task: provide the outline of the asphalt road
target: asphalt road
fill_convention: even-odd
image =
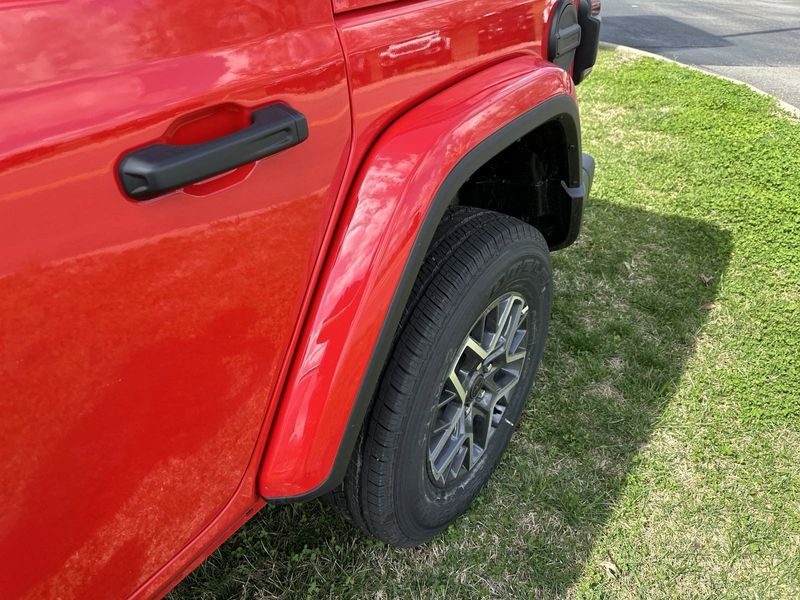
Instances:
[[[644,50],[746,82],[779,98],[796,107],[800,107],[800,0],[602,0],[603,23],[601,33],[602,40]]]

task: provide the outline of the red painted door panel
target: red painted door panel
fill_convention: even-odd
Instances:
[[[130,594],[215,517],[236,491],[251,457],[299,312],[344,169],[351,130],[343,60],[332,18],[330,0],[287,3],[277,0],[76,0],[68,2],[12,2],[0,7],[0,412],[0,596],[14,597],[109,598]],[[139,204],[126,198],[117,183],[116,166],[125,152],[159,141],[202,142],[245,126],[250,111],[273,102],[286,103],[307,116],[310,136],[302,144],[209,181]]]

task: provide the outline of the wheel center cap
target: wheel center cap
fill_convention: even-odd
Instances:
[[[480,393],[483,388],[484,383],[484,379],[483,375],[479,374],[475,378],[470,388],[469,394],[470,398],[474,399],[478,397]]]

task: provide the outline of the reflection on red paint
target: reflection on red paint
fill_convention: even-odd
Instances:
[[[424,98],[475,71],[509,57],[524,54],[536,56],[542,51],[544,29],[542,18],[545,0],[498,0],[488,3],[482,0],[439,0],[435,2],[387,5],[380,11],[344,13],[338,21],[351,79],[354,126],[355,155],[360,158],[376,135],[400,114]]]
[[[327,0],[311,0],[295,6],[272,2],[102,1],[78,0],[66,3],[0,5],[0,76],[0,364],[3,460],[0,464],[0,589],[4,598],[118,597],[130,594],[166,565],[215,519],[233,498],[241,498],[229,522],[257,503],[249,468],[342,178],[349,145],[350,121],[343,58]],[[306,115],[313,134],[303,144],[262,161],[142,204],[128,200],[117,185],[116,164],[127,151],[160,141],[182,144],[205,141],[247,126],[251,110],[273,102],[286,102]]]

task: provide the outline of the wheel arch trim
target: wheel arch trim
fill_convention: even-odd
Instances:
[[[396,120],[373,147],[353,185],[337,228],[274,419],[258,478],[258,493],[272,503],[310,499],[333,489],[342,480],[388,356],[405,304],[439,221],[459,189],[480,166],[522,136],[555,119],[564,129],[568,152],[569,188],[580,188],[582,175],[579,119],[572,82],[563,70],[537,58],[521,57],[491,67],[434,96]]]

